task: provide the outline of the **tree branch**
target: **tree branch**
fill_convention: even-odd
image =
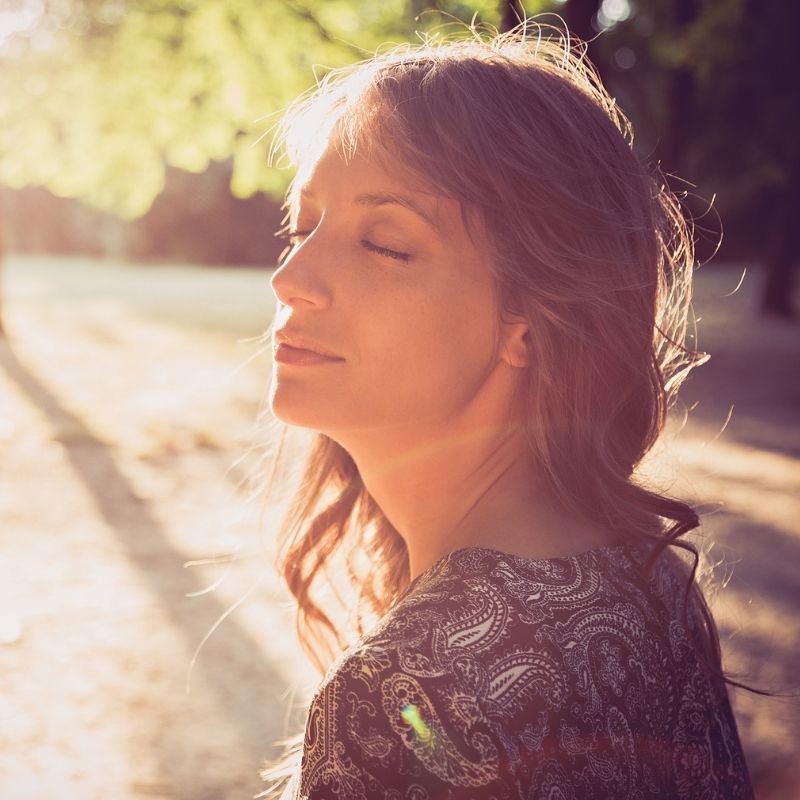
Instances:
[[[364,49],[335,35],[324,25],[320,21],[310,9],[300,6],[288,0],[282,0],[285,7],[293,14],[300,19],[312,25],[322,40],[333,44],[337,44],[342,46],[362,59],[370,55]]]

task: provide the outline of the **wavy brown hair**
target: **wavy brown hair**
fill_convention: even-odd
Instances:
[[[491,266],[503,310],[525,316],[530,326],[531,367],[527,369],[527,436],[531,456],[561,509],[601,522],[622,542],[653,542],[646,570],[671,543],[691,552],[693,562],[686,590],[701,618],[703,662],[721,676],[719,636],[695,578],[698,552],[683,536],[700,525],[697,512],[687,504],[643,485],[636,470],[661,433],[679,387],[691,368],[707,357],[685,346],[694,261],[692,228],[656,168],[644,165],[633,155],[631,127],[585,57],[585,47],[558,31],[527,21],[516,30],[500,36],[475,33],[468,39],[437,38],[416,46],[403,46],[326,76],[289,109],[276,141],[298,169],[314,161],[330,139],[345,156],[358,151],[394,170],[398,164],[423,187],[459,202],[466,219],[485,230],[495,258]],[[277,565],[297,603],[298,638],[322,674],[352,638],[389,610],[410,582],[406,544],[369,495],[350,455],[329,437],[316,435],[282,530]],[[355,598],[350,637],[314,597],[317,585],[331,580],[329,566],[342,555],[345,581]],[[296,185],[286,194],[289,209],[296,203]]]

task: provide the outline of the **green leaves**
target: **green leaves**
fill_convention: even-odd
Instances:
[[[0,181],[10,186],[45,185],[58,194],[81,197],[94,205],[130,217],[143,214],[162,187],[166,164],[201,172],[211,159],[234,158],[233,191],[242,196],[261,189],[279,193],[286,180],[266,167],[267,141],[255,144],[269,126],[263,121],[313,81],[312,58],[336,66],[354,58],[352,48],[332,36],[321,37],[319,25],[289,4],[243,0],[205,0],[201,3],[142,3],[125,13],[114,26],[104,26],[102,37],[88,33],[77,37],[67,24],[58,30],[50,47],[0,59]],[[334,2],[343,7],[342,21],[354,25],[353,9]],[[98,13],[102,5],[81,6],[80,14]],[[333,11],[326,8],[326,24]]]
[[[375,3],[352,0],[80,0],[40,0],[38,24],[16,37],[16,44],[0,50],[0,182],[13,187],[43,184],[59,195],[79,197],[100,208],[131,218],[144,214],[163,185],[167,165],[200,173],[211,160],[233,159],[232,191],[241,198],[260,190],[280,196],[290,176],[267,165],[268,131],[283,107],[314,82],[314,72],[368,57],[379,45],[418,39],[417,32],[443,26],[451,33],[457,30],[456,21],[499,24],[502,4],[496,0],[461,2],[440,0],[432,11],[424,0],[384,0]],[[529,14],[543,9],[544,0],[526,3]]]

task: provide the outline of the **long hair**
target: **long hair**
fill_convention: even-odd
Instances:
[[[692,367],[707,357],[685,346],[694,260],[692,228],[655,167],[642,165],[633,153],[631,125],[602,85],[580,42],[529,20],[509,34],[490,36],[475,31],[467,40],[435,38],[420,45],[399,47],[347,68],[332,71],[288,110],[276,141],[292,165],[299,168],[314,161],[329,140],[346,156],[358,151],[390,168],[399,164],[430,190],[458,201],[466,218],[478,221],[486,232],[493,256],[491,268],[503,311],[525,316],[530,326],[531,365],[527,370],[525,433],[531,456],[559,508],[602,523],[622,542],[653,542],[647,570],[671,543],[691,552],[693,562],[684,595],[700,613],[702,658],[707,667],[721,676],[719,638],[695,577],[699,552],[683,536],[700,524],[694,508],[644,485],[636,470],[662,431],[680,385]],[[353,622],[355,635],[390,609],[410,581],[406,544],[367,492],[354,462],[343,448],[322,434],[316,436],[282,530],[277,565],[297,603],[297,627],[301,644],[323,675],[349,638],[315,598],[314,591],[338,552],[345,557],[345,579],[357,598]],[[292,184],[286,198],[291,208],[298,187]]]

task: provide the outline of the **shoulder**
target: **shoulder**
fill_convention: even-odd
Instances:
[[[466,796],[485,799],[516,796],[500,763],[504,756],[497,740],[497,724],[488,717],[480,699],[487,692],[478,685],[486,678],[476,673],[470,660],[454,658],[455,650],[467,644],[457,620],[472,600],[466,590],[454,595],[442,586],[431,585],[398,604],[371,633],[343,655],[330,670],[311,703],[307,719],[300,783],[300,797],[396,798],[407,797],[422,800]]]
[[[607,550],[576,558],[534,562],[483,549],[472,548],[453,553],[420,578],[370,635],[351,648],[327,674],[309,709],[301,779],[301,796],[419,798],[542,796],[557,788],[564,798],[625,797],[645,780],[662,787],[670,774],[678,712],[687,687],[684,673],[692,672],[691,651],[674,629],[666,604],[638,575],[629,556]]]
[[[594,569],[571,565],[550,565],[533,574],[489,551],[470,549],[454,553],[430,570],[375,628],[332,667],[312,701],[307,720],[300,789],[302,796],[392,797],[395,786],[417,787],[419,798],[461,796],[493,798],[520,796],[543,761],[542,748],[562,734],[557,724],[574,698],[562,644],[542,635],[545,624],[556,624],[564,618],[563,610],[598,604],[601,592]]]

